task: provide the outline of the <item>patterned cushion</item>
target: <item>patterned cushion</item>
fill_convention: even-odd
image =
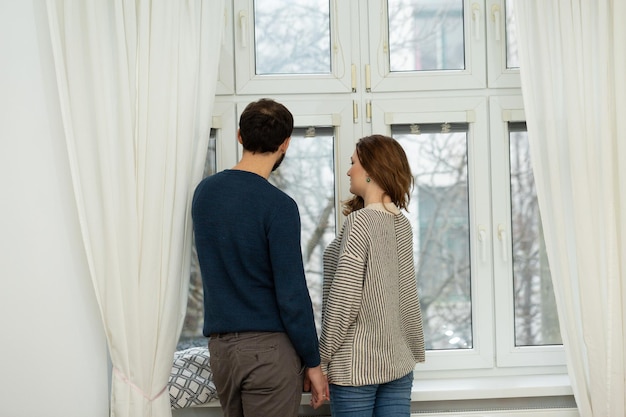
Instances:
[[[172,369],[168,384],[169,390],[171,407],[175,409],[189,407],[207,403],[218,398],[215,386],[212,380],[212,373],[209,362],[209,353],[207,347],[193,347],[175,353]]]

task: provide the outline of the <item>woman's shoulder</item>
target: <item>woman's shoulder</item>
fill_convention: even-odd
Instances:
[[[371,210],[364,208],[354,211],[347,216],[343,226],[343,230],[350,235],[355,234],[369,234],[369,232],[372,228],[371,226],[378,221],[377,219],[378,215]]]
[[[382,220],[387,220],[402,214],[401,212],[389,211],[382,208],[382,204],[380,207],[371,205],[358,210],[353,212],[347,217],[349,218],[352,216],[351,222],[365,222],[369,223],[374,222],[378,222]]]

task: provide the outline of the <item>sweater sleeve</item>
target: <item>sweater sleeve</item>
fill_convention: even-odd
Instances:
[[[323,321],[320,350],[324,372],[331,359],[345,341],[349,332],[354,330],[354,326],[361,308],[363,284],[365,278],[367,257],[367,235],[363,224],[358,224],[356,212],[346,219],[341,237],[341,241],[336,265],[333,276],[325,290],[326,296],[323,309]]]
[[[315,367],[320,364],[319,347],[312,305],[306,282],[301,251],[301,238],[300,219],[297,205],[291,199],[289,204],[281,206],[281,210],[277,210],[273,217],[268,235],[271,262],[275,284],[276,297],[281,320],[288,336],[298,354],[306,367]]]

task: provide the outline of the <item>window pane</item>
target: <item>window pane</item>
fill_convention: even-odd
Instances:
[[[519,61],[517,43],[516,24],[512,0],[506,0],[506,22],[505,26],[506,30],[507,48],[507,68],[519,68]]]
[[[392,135],[405,149],[415,180],[408,215],[413,227],[416,268],[424,326],[425,338],[428,349],[472,349],[472,318],[470,286],[469,222],[467,159],[467,124],[445,125],[392,126]]]
[[[188,295],[186,315],[184,321],[181,335],[177,349],[180,350],[193,346],[206,345],[206,338],[202,335],[203,319],[203,292],[202,281],[195,243],[192,243],[192,247],[189,291]],[[216,131],[211,129],[207,153],[203,175],[203,178],[209,176],[216,172]]]
[[[519,124],[509,124],[510,169],[511,181],[511,201],[513,272],[515,299],[515,334],[516,346],[526,346],[562,344],[550,272],[546,252],[536,194],[534,178],[531,165],[528,138],[525,124]]]
[[[388,0],[389,49],[390,65],[390,71],[460,70],[465,69],[463,0]]]
[[[255,0],[254,24],[255,32],[256,74],[323,74],[331,72],[330,48],[330,11],[329,0]]]
[[[270,176],[269,181],[292,197],[299,207],[302,227],[301,241],[305,271],[319,333],[321,329],[321,316],[323,269],[322,255],[325,248],[334,239],[336,232],[334,156],[334,136],[332,128],[311,127],[307,129],[296,128],[291,137],[290,145],[285,158],[280,167]]]

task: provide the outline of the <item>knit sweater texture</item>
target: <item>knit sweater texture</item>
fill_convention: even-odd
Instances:
[[[320,364],[319,347],[312,306],[306,282],[303,266],[300,241],[301,229],[299,211],[294,200],[262,177],[251,172],[236,170],[225,170],[204,179],[195,190],[192,206],[195,241],[203,280],[204,300],[204,336],[216,333],[258,331],[263,332],[283,332],[287,334],[306,367],[314,367]]]
[[[413,370],[416,364],[425,360],[423,328],[414,266],[412,232],[408,219],[392,204],[372,204],[347,216],[340,233],[324,252],[323,323],[320,344],[322,367],[332,384],[348,386],[358,386],[384,383],[403,377]]]

